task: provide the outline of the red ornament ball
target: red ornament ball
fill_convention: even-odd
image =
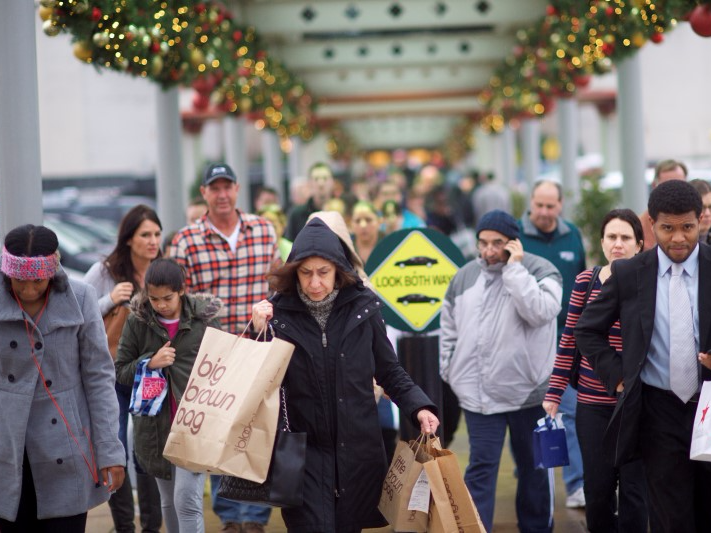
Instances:
[[[102,18],[102,11],[98,7],[94,7],[92,8],[91,17],[92,21],[97,22]]]
[[[239,42],[242,38],[243,34],[242,31],[238,30],[235,30],[232,35],[232,37],[235,42]]]
[[[653,43],[658,44],[662,42],[664,38],[663,34],[658,32],[654,32],[650,37],[650,39]]]
[[[689,21],[692,28],[697,34],[703,37],[711,37],[711,4],[701,4],[694,9],[689,17]]]
[[[608,6],[605,10],[605,14],[609,17],[611,17],[615,12],[614,8],[612,6]]]
[[[210,101],[209,96],[203,93],[195,93],[192,100],[193,107],[195,110],[202,111],[206,110],[209,106]]]
[[[551,5],[548,5],[546,8],[546,14],[549,16],[553,16],[557,14],[557,11],[555,7]]]
[[[584,88],[588,86],[591,80],[591,76],[589,75],[582,75],[574,78],[573,81],[576,86],[580,88]]]

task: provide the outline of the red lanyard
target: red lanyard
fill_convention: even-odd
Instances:
[[[32,332],[30,332],[30,326],[25,315],[28,315],[24,309],[18,297],[13,291],[14,297],[23,313],[23,318],[32,357],[37,368],[44,387],[46,391],[63,421],[71,437],[76,444],[86,464],[94,483],[99,487],[99,480],[97,467],[94,456],[93,447],[88,430],[84,427],[84,432],[88,441],[91,457],[91,462],[83,452],[77,438],[74,434],[66,417],[58,403],[48,387],[44,376],[35,354],[34,349],[33,335],[36,330],[36,326],[32,324]],[[34,323],[38,324],[48,304],[49,291],[49,287],[46,292],[45,301]]]

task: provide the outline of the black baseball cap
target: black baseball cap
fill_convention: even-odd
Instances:
[[[204,185],[208,185],[217,179],[227,179],[236,183],[237,181],[236,175],[229,165],[222,163],[218,163],[216,164],[211,164],[206,170],[202,183]]]

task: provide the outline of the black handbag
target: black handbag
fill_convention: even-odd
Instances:
[[[281,388],[281,412],[282,416],[278,424],[273,452],[266,480],[262,484],[234,476],[222,476],[217,494],[221,497],[232,500],[256,503],[277,507],[295,507],[303,504],[303,488],[306,457],[306,433],[300,432],[294,432],[290,430],[286,406],[285,390]]]
[[[580,373],[580,366],[582,358],[582,355],[577,346],[577,342],[576,342],[570,374],[570,378],[569,382],[572,387],[577,390]],[[592,271],[590,281],[582,303],[580,314],[584,311],[596,280],[598,279],[601,268],[600,266],[595,266]]]

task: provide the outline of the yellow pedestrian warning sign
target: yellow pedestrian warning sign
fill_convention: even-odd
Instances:
[[[439,313],[449,282],[465,261],[459,249],[444,235],[433,230],[402,230],[391,235],[379,243],[369,259],[366,268],[375,291],[387,306],[383,311],[387,322],[398,329],[420,332],[438,328]]]

